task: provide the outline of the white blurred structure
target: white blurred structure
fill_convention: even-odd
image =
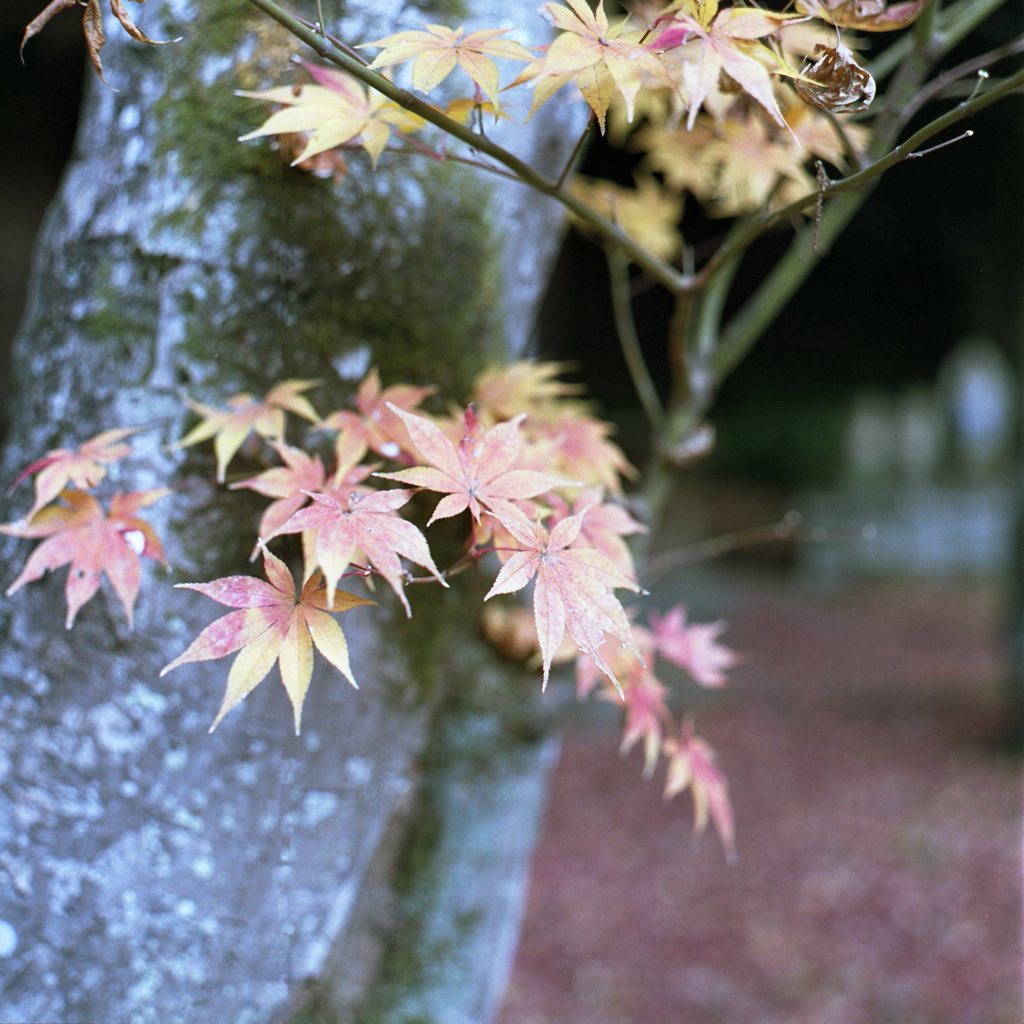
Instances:
[[[836,540],[800,547],[799,567],[818,579],[837,581],[853,577],[990,578],[1004,576],[1011,568],[1019,500],[1011,465],[1017,421],[1017,384],[1009,361],[989,338],[975,334],[962,339],[940,369],[937,385],[915,384],[895,397],[872,391],[858,396],[852,405],[845,436],[844,489],[811,494],[800,503],[806,525],[825,529]],[[871,539],[853,539],[862,533]]]
[[[1016,384],[1009,362],[991,340],[982,335],[974,335],[964,339],[948,357],[940,374],[940,380],[947,394],[955,440],[958,467],[970,481],[1001,473],[1010,454],[1015,428]]]

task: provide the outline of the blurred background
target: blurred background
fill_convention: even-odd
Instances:
[[[662,804],[659,781],[643,783],[637,753],[624,765],[616,755],[619,723],[612,707],[586,707],[570,712],[535,867],[524,933],[501,1024],[703,1024],[713,1022],[1016,1022],[1021,1019],[1020,740],[1021,706],[1021,365],[1024,354],[1024,99],[1017,95],[974,119],[974,137],[891,171],[808,283],[726,384],[714,410],[717,446],[678,486],[661,550],[778,521],[792,508],[801,514],[800,542],[762,543],[664,576],[652,598],[662,608],[685,600],[695,619],[729,619],[725,641],[748,656],[726,694],[679,688],[729,778],[738,821],[739,865],[728,867],[712,834],[695,844],[686,800]],[[26,66],[17,61],[17,43],[39,0],[6,0],[0,13],[0,369],[6,379],[10,344],[23,305],[33,239],[72,146],[85,64],[77,18],[59,17],[30,45]],[[643,425],[613,330],[603,253],[572,232],[564,242],[537,330],[541,356],[571,361],[635,464],[644,464]],[[662,352],[669,310],[667,298],[652,288],[636,296],[636,316],[657,382],[668,386]],[[951,65],[1024,31],[1024,8],[1011,2],[948,59]],[[630,184],[633,158],[596,142],[582,171]],[[738,279],[737,303],[785,247],[784,235],[753,248]],[[691,244],[715,239],[724,229],[690,204],[682,228]]]

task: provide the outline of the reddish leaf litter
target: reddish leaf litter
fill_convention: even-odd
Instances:
[[[587,723],[567,728],[533,872],[524,930],[499,1024],[1019,1024],[1022,1019],[1021,766],[997,742],[1005,718],[1000,681],[1005,671],[1000,640],[1005,605],[993,588],[894,586],[812,593],[784,584],[752,584],[728,607],[730,645],[751,655],[726,694],[702,705],[695,720],[729,778],[737,819],[738,866],[729,867],[712,832],[693,843],[691,806],[661,801],[662,779],[641,780],[639,751],[624,764],[617,755],[617,725]]]

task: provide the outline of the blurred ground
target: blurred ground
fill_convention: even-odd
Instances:
[[[582,715],[566,732],[534,868],[525,926],[500,1024],[1009,1024],[1020,1024],[1021,1009],[1021,770],[1000,746],[1003,600],[996,588],[895,585],[817,592],[768,578],[731,587],[722,602],[732,625],[724,640],[751,655],[727,695],[701,704],[696,730],[712,743],[730,780],[738,827],[739,864],[728,868],[714,834],[692,844],[689,797],[663,804],[660,779],[641,780],[639,751],[625,763],[617,755],[618,730],[609,718]]]

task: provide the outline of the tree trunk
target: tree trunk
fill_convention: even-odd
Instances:
[[[269,145],[236,142],[266,115],[233,91],[277,84],[298,44],[236,0],[150,0],[139,21],[150,36],[185,40],[159,49],[127,42],[109,18],[103,60],[112,89],[90,84],[77,150],[39,241],[29,305],[16,345],[12,427],[2,466],[5,481],[41,454],[116,426],[146,426],[133,457],[110,472],[111,490],[181,485],[148,515],[165,542],[174,575],[147,568],[132,633],[107,584],[65,632],[62,569],[3,604],[0,711],[0,905],[5,952],[2,1021],[263,1021],[287,1017],[311,992],[343,1018],[364,1002],[385,941],[379,937],[396,915],[390,880],[423,773],[434,801],[417,846],[428,873],[405,884],[419,894],[420,934],[436,944],[439,924],[428,893],[446,891],[431,851],[452,850],[466,805],[445,795],[453,784],[490,779],[508,801],[477,800],[491,865],[508,891],[489,884],[461,948],[480,948],[481,935],[503,936],[485,968],[464,965],[462,989],[444,996],[458,1019],[485,1020],[500,994],[540,800],[542,755],[521,743],[529,694],[476,641],[473,588],[416,588],[409,622],[389,599],[344,615],[359,692],[332,671],[315,671],[299,739],[275,673],[210,735],[206,732],[225,686],[226,662],[189,665],[161,681],[157,673],[221,610],[207,599],[169,585],[245,571],[261,503],[214,485],[211,452],[169,449],[187,422],[182,396],[217,405],[241,389],[258,394],[285,377],[320,378],[312,397],[321,414],[344,403],[365,366],[378,365],[385,380],[435,383],[444,399],[464,399],[471,377],[488,361],[523,350],[560,228],[558,212],[512,183],[494,185],[461,166],[386,154],[376,174],[356,155],[340,187],[287,168]],[[460,15],[455,3],[404,4],[349,1],[339,32],[358,40]],[[564,159],[582,123],[554,107],[532,123],[519,151],[551,169]],[[388,970],[395,996],[379,988],[373,1000],[379,1020],[399,998],[430,1008],[429,969],[403,981]],[[537,25],[532,3],[474,3],[473,15]],[[29,551],[27,542],[7,539],[3,546],[8,583]],[[30,497],[25,484],[8,507],[8,520],[24,513]]]

